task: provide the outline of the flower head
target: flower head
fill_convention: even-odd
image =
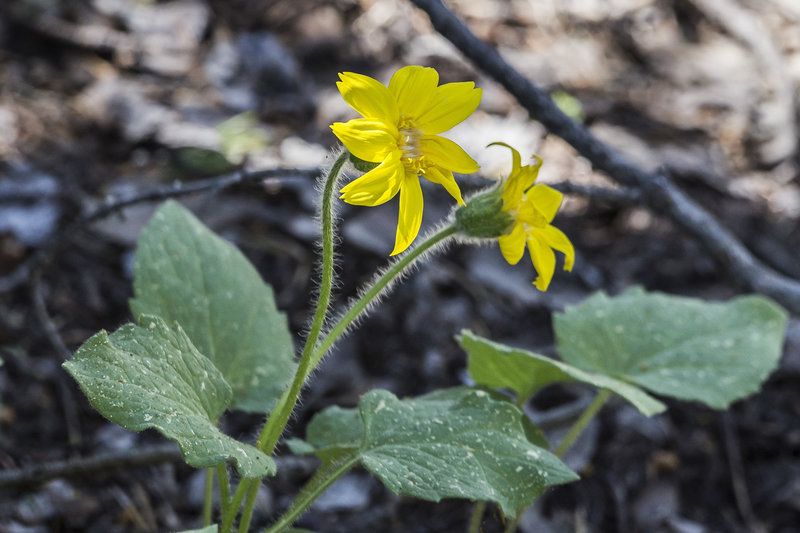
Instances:
[[[400,192],[400,209],[394,250],[391,255],[398,254],[407,248],[418,234],[422,218],[423,200],[419,176],[443,186],[460,204],[464,203],[452,172],[469,173],[479,170],[477,163],[456,143],[438,135],[466,119],[478,106],[482,92],[471,82],[452,83],[438,85],[439,77],[435,69],[409,65],[400,69],[393,75],[388,87],[367,76],[354,73],[341,73],[337,86],[346,102],[364,117],[344,123],[333,123],[332,131],[355,157],[379,165],[341,189],[341,199],[353,205],[374,206],[387,202]]]
[[[502,210],[510,215],[514,221],[510,232],[499,237],[499,245],[504,258],[512,265],[518,263],[523,255],[526,244],[538,275],[533,284],[541,291],[546,291],[555,271],[555,249],[565,254],[564,270],[571,271],[574,261],[574,249],[572,244],[562,231],[551,225],[553,219],[561,204],[563,198],[563,194],[545,185],[534,184],[543,160],[537,156],[533,166],[521,166],[521,158],[519,152],[504,143],[491,143],[508,147],[512,152],[513,163],[511,174],[503,185],[502,199],[503,203]]]

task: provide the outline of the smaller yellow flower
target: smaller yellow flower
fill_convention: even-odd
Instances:
[[[365,206],[376,206],[387,202],[399,193],[399,218],[393,255],[403,252],[417,236],[422,220],[423,200],[419,177],[441,185],[462,205],[463,199],[452,172],[469,173],[479,170],[477,163],[456,143],[439,135],[466,119],[478,106],[482,89],[475,88],[473,81],[439,85],[439,75],[434,69],[407,65],[396,72],[387,86],[367,76],[349,72],[341,73],[337,85],[345,101],[364,117],[344,123],[334,123],[330,128],[352,155],[367,162],[378,163],[376,167],[341,189],[341,198],[347,203]]]
[[[514,221],[510,232],[499,237],[499,245],[504,258],[513,265],[519,262],[523,255],[526,244],[538,275],[533,284],[541,291],[546,291],[554,274],[555,268],[555,249],[565,254],[564,270],[571,271],[574,263],[574,249],[572,243],[563,232],[550,224],[555,216],[563,199],[563,194],[545,185],[535,185],[542,159],[535,155],[536,161],[532,166],[521,166],[521,158],[519,152],[505,143],[491,143],[508,147],[512,152],[513,163],[511,174],[504,184],[502,196],[503,204],[502,210],[512,217]]]

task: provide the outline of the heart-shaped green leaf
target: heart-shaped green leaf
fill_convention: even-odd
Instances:
[[[233,408],[251,412],[267,413],[272,409],[291,378],[295,367],[292,341],[285,316],[275,306],[272,289],[264,283],[252,265],[234,246],[215,235],[178,203],[169,200],[156,213],[141,234],[134,264],[134,299],[129,303],[135,316],[146,314],[160,316],[168,322],[178,322],[201,353],[207,356],[223,374],[233,390]]]
[[[312,422],[307,440],[325,458],[326,453],[339,457],[349,454],[355,457],[393,492],[433,501],[451,497],[496,501],[507,515],[513,515],[531,503],[546,487],[576,480],[577,476],[552,454],[532,443],[527,436],[522,413],[517,407],[482,390],[462,387],[442,390],[414,399],[400,400],[388,391],[374,390],[363,396],[358,411],[362,425],[360,443],[354,442],[358,432],[354,420],[355,410],[335,408],[324,411],[317,417],[323,417],[320,423]],[[349,428],[343,432],[336,428]]]
[[[141,316],[141,326],[126,324],[110,335],[103,330],[87,340],[64,366],[75,379],[92,404],[103,416],[125,428],[134,431],[155,428],[167,437],[178,442],[186,462],[194,467],[210,467],[232,460],[243,477],[262,477],[275,471],[275,462],[254,447],[235,440],[221,433],[215,423],[232,398],[231,388],[210,360],[198,352],[178,325],[171,330],[160,317]]]
[[[602,373],[639,386],[656,393],[686,400],[696,400],[715,408],[724,409],[734,401],[756,392],[771,371],[775,369],[780,357],[787,320],[787,312],[763,296],[746,296],[724,303],[710,303],[695,299],[646,292],[636,287],[613,299],[600,292],[577,306],[569,307],[554,318],[558,352],[566,362],[591,372]]]
[[[554,359],[528,351],[511,347],[485,339],[467,330],[463,330],[457,339],[461,346],[468,354],[468,371],[476,383],[491,387],[512,389],[522,399],[527,400],[538,390],[547,385],[559,382],[580,381],[599,388],[609,389],[629,401],[645,415],[650,416],[666,410],[664,405],[641,389],[625,382],[602,374],[592,373]]]

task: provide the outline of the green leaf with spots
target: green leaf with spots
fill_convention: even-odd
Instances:
[[[526,400],[544,386],[555,383],[576,381],[613,391],[630,402],[644,414],[650,416],[666,410],[663,404],[638,387],[621,380],[598,373],[588,372],[576,367],[542,355],[494,342],[476,335],[470,331],[464,329],[457,338],[458,342],[468,354],[468,371],[476,383],[491,387],[511,389],[520,397]]]
[[[732,402],[758,391],[764,380],[776,367],[780,357],[787,320],[786,312],[770,300],[761,296],[740,297],[725,303],[712,303],[690,298],[651,293],[635,288],[613,298],[599,292],[579,305],[568,308],[554,318],[558,352],[566,362],[590,372],[601,373],[639,386],[652,392],[685,400],[696,400],[718,409],[727,408]]]
[[[272,288],[264,283],[255,269],[239,250],[210,231],[188,211],[176,202],[168,201],[158,210],[141,234],[134,265],[134,299],[129,303],[135,316],[146,314],[160,316],[168,322],[178,322],[201,353],[207,356],[223,374],[233,390],[233,408],[251,412],[268,413],[274,406],[291,379],[295,367],[292,341],[285,315],[276,309]]]
[[[125,428],[134,431],[155,428],[168,438],[178,442],[186,462],[194,467],[210,467],[232,460],[241,476],[249,478],[262,477],[275,471],[275,462],[254,447],[235,440],[221,433],[216,426],[216,421],[230,403],[233,393],[222,375],[209,359],[199,353],[187,336],[177,324],[172,330],[160,317],[141,316],[140,325],[126,324],[110,335],[103,330],[92,337],[78,349],[73,359],[63,365],[78,383],[92,404],[103,416]]]
[[[549,486],[573,481],[579,478],[555,456],[530,441],[523,423],[524,415],[517,407],[482,390],[462,387],[442,390],[414,399],[400,400],[388,391],[374,390],[363,396],[359,404],[360,428],[354,422],[356,410],[333,408],[322,412],[311,422],[307,439],[325,461],[331,454],[338,459],[348,455],[356,458],[394,493],[434,501],[454,497],[498,502],[506,515],[513,515],[531,503]]]

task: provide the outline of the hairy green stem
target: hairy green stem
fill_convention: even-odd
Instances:
[[[480,528],[483,516],[486,506],[486,501],[480,500],[475,503],[470,519],[468,526],[468,533],[480,533]]]
[[[260,487],[260,480],[257,480],[250,484],[250,488],[247,497],[243,514],[239,524],[238,533],[248,533],[249,528],[253,513],[255,501]]]
[[[328,465],[323,465],[314,475],[300,492],[290,508],[268,529],[266,533],[279,533],[292,525],[322,493],[330,487],[333,483],[357,464],[358,460],[356,455],[343,458]]]
[[[312,369],[311,355],[327,315],[333,279],[333,245],[334,237],[332,201],[336,183],[340,172],[350,154],[344,149],[334,162],[326,179],[322,195],[321,209],[322,237],[322,268],[320,285],[314,317],[291,385],[285,390],[269,417],[262,430],[256,443],[258,448],[268,454],[272,454],[296,404],[306,377]],[[237,512],[245,490],[249,490],[240,524],[239,531],[247,531],[252,516],[255,499],[261,480],[254,480],[247,482],[240,482],[231,504],[232,512],[225,515],[227,517]],[[233,523],[231,518],[229,526]]]
[[[332,199],[338,176],[349,155],[344,149],[334,163],[327,177],[322,196],[321,212],[322,232],[322,264],[321,281],[315,313],[293,380],[289,388],[284,392],[275,408],[270,415],[257,441],[258,448],[270,455],[273,452],[295,406],[306,378],[313,368],[314,364],[311,356],[326,317],[329,303],[333,276],[333,218]]]
[[[207,468],[206,471],[204,496],[203,517],[203,526],[206,527],[211,525],[212,513],[214,470],[211,468]]]
[[[564,438],[553,453],[560,458],[568,451],[590,422],[612,395],[611,391],[607,389],[602,389],[597,395],[592,402],[583,412]]]
[[[458,230],[452,225],[448,225],[403,255],[388,269],[381,275],[374,282],[334,325],[324,338],[320,342],[311,359],[314,366],[317,364],[337,340],[352,323],[389,285],[395,278],[412,265],[426,252],[440,243],[453,236]]]

